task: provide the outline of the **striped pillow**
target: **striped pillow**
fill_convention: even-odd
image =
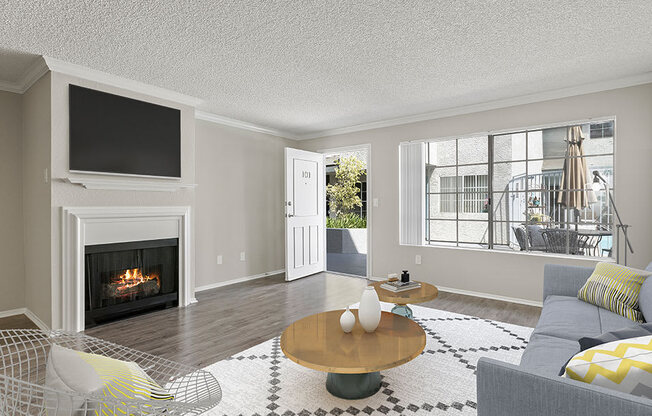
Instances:
[[[599,262],[594,271],[587,281],[579,291],[577,297],[581,300],[603,308],[638,322],[644,322],[644,318],[638,306],[638,298],[642,283],[652,273],[630,268],[616,264]]]
[[[165,402],[171,401],[175,398],[153,380],[135,363],[69,349],[53,344],[46,365],[46,376],[45,385],[49,388],[44,398],[47,409],[47,416],[112,416],[141,415],[156,413],[165,406]],[[150,412],[151,405],[157,405],[157,408]],[[56,392],[67,392],[62,395]]]

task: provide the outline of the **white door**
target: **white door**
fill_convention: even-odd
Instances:
[[[286,246],[286,280],[292,280],[326,270],[325,269],[325,206],[324,187],[325,179],[323,155],[291,148],[285,148],[285,162]]]

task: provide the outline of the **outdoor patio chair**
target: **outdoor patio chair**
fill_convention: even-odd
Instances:
[[[575,230],[561,229],[550,229],[542,231],[542,235],[546,245],[546,251],[551,253],[570,254],[576,255],[579,254],[584,254],[587,244],[588,236],[578,234]]]

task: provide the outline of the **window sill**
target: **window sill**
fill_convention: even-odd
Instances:
[[[600,262],[614,263],[617,261],[612,257],[600,257],[582,256],[554,253],[537,252],[517,251],[512,251],[496,249],[488,249],[465,247],[460,247],[432,244],[413,245],[405,244],[399,244],[405,246],[430,248],[452,250],[460,250],[485,253],[495,253],[509,255],[515,255],[530,256],[548,258],[555,258],[591,262],[591,263]]]

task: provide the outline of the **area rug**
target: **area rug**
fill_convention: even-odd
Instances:
[[[205,368],[217,378],[223,390],[223,398],[219,405],[204,415],[273,415],[298,416],[355,415],[476,415],[476,365],[479,358],[485,356],[517,365],[533,329],[424,307],[413,306],[415,320],[424,328],[427,338],[426,347],[421,355],[408,363],[393,369],[382,371],[382,386],[379,392],[368,398],[360,400],[345,400],[332,396],[325,388],[326,373],[305,368],[286,358],[280,348],[280,336]],[[390,310],[392,305],[383,303],[383,310]]]

